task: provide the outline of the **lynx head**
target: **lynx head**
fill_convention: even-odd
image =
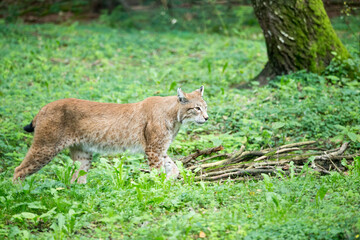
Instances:
[[[177,91],[178,95],[178,100],[180,107],[179,111],[178,112],[178,121],[182,123],[190,122],[194,122],[198,124],[202,124],[206,122],[208,119],[207,109],[207,105],[203,98],[204,87],[202,86],[198,89],[190,93],[184,93],[179,87]]]

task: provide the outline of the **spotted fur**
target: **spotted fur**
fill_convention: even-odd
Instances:
[[[88,171],[91,165],[92,153],[96,152],[103,153],[112,153],[121,152],[128,149],[146,154],[150,168],[164,168],[168,178],[176,178],[179,173],[177,167],[167,154],[167,150],[180,129],[181,124],[188,122],[194,122],[198,124],[204,124],[208,119],[206,102],[202,98],[204,90],[203,86],[191,93],[186,94],[179,87],[177,96],[161,97],[150,97],[140,102],[127,104],[101,103],[76,99],[63,99],[48,104],[42,108],[25,130],[34,132],[33,142],[22,163],[15,170],[13,180],[22,179],[36,172],[51,161],[64,148],[70,148],[70,154],[72,159],[81,163],[79,170]],[[78,178],[78,171],[73,176],[72,181],[76,180],[80,183],[86,183],[86,175]]]

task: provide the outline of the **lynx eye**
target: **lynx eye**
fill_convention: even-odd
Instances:
[[[195,107],[195,110],[200,111],[202,109],[199,107]]]

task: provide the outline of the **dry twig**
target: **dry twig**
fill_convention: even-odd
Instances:
[[[230,178],[235,180],[256,179],[261,179],[261,173],[267,174],[276,172],[279,166],[285,173],[289,172],[290,167],[289,162],[295,162],[295,173],[298,174],[303,165],[307,162],[310,157],[314,156],[313,170],[323,174],[329,174],[332,165],[337,171],[341,172],[341,168],[340,160],[345,159],[350,160],[360,155],[360,153],[349,155],[343,155],[350,143],[345,142],[340,148],[328,149],[322,146],[312,146],[319,143],[315,141],[307,141],[296,143],[288,144],[274,148],[266,149],[259,151],[245,151],[244,145],[237,151],[231,154],[220,154],[205,158],[199,161],[194,160],[201,155],[206,155],[223,150],[222,146],[217,147],[204,150],[199,150],[195,153],[181,159],[187,169],[193,171],[199,167],[202,171],[196,171],[197,176],[195,178],[196,181],[200,180],[213,181]],[[225,159],[208,163],[202,163],[219,157],[225,157]]]
[[[185,165],[192,160],[194,160],[198,157],[202,155],[208,155],[214,152],[216,152],[220,151],[224,149],[223,146],[220,145],[220,146],[212,148],[211,148],[204,150],[196,150],[198,151],[185,157],[178,160],[180,161]]]

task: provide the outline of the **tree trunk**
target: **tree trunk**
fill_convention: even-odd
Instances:
[[[263,70],[255,79],[262,85],[266,84],[268,80],[278,75],[305,69],[311,72],[320,73],[324,70],[334,56],[333,51],[340,57],[344,59],[348,58],[349,54],[337,36],[324,9],[322,0],[281,0],[277,1],[271,0],[252,0],[252,4],[257,18],[265,36],[268,58],[268,62]]]

